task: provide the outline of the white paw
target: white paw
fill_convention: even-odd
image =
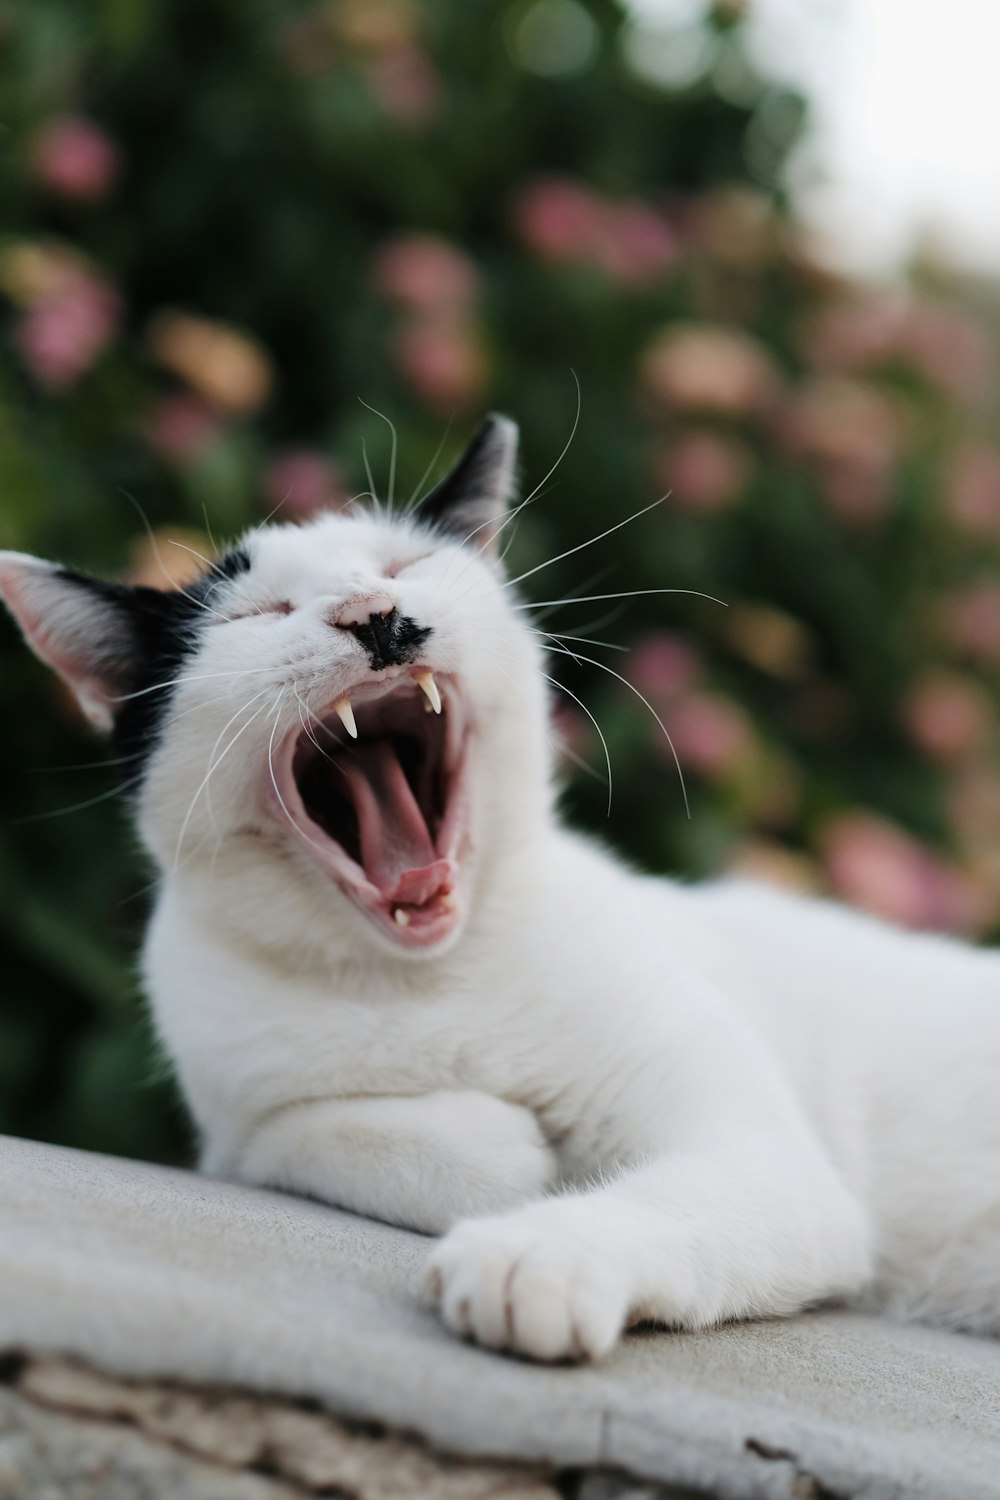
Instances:
[[[512,1215],[459,1225],[439,1244],[428,1265],[427,1286],[449,1328],[490,1348],[507,1349],[541,1361],[597,1359],[611,1350],[618,1338],[627,1314],[628,1293],[624,1278],[611,1257],[590,1247],[567,1226],[562,1232],[555,1224],[532,1223],[530,1216]]]

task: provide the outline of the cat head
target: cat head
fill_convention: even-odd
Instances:
[[[235,923],[320,926],[338,940],[375,940],[405,954],[440,952],[457,937],[476,902],[504,864],[527,854],[548,810],[547,706],[536,639],[502,577],[497,541],[513,485],[517,429],[508,420],[490,417],[451,473],[409,514],[331,514],[302,525],[267,525],[251,533],[181,591],[102,582],[36,558],[0,552],[0,590],[34,650],[63,676],[91,720],[110,732],[133,792],[139,827],[165,878],[184,883]]]

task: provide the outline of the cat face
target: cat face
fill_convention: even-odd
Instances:
[[[495,544],[511,486],[515,439],[513,424],[492,417],[455,469],[411,516],[329,515],[302,526],[271,525],[252,533],[182,593],[104,584],[18,554],[0,554],[0,587],[35,650],[61,672],[92,719],[110,729],[134,788],[139,827],[166,876],[207,888],[207,899],[234,902],[251,922],[264,907],[351,937],[370,939],[409,954],[438,952],[455,939],[491,869],[527,840],[547,800],[546,708],[535,639],[502,579]]]

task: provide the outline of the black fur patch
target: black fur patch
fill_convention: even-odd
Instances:
[[[197,649],[200,633],[213,617],[206,609],[221,584],[249,570],[251,558],[245,548],[233,548],[214,563],[182,592],[97,580],[68,569],[60,569],[60,575],[98,594],[118,615],[129,660],[127,672],[127,696],[113,719],[112,744],[123,761],[122,778],[134,791],[157,744],[161,727],[187,658]]]

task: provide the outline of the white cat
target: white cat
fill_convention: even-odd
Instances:
[[[900,1315],[1000,1333],[1000,957],[939,937],[906,934],[831,905],[729,882],[692,890],[642,876],[557,823],[539,639],[500,570],[495,547],[512,483],[515,428],[493,417],[454,470],[412,516],[342,515],[254,532],[183,595],[101,583],[19,554],[0,554],[0,586],[34,649],[67,678],[91,718],[109,728],[135,776],[138,825],[163,877],[144,960],[155,1019],[202,1135],[208,1172],[290,1189],[445,1238],[430,1255],[429,1286],[449,1327],[482,1343],[546,1360],[603,1356],[639,1317],[693,1329],[726,1319],[790,1313],[825,1298],[846,1296]]]

